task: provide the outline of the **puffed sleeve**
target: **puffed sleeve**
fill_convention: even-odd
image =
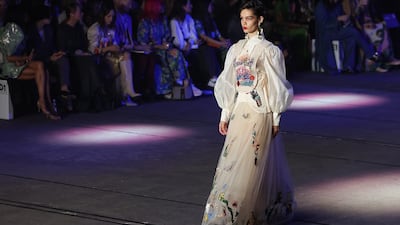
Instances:
[[[214,95],[219,106],[222,110],[221,115],[221,121],[229,122],[230,114],[232,110],[236,96],[236,80],[233,63],[235,57],[233,53],[236,44],[229,49],[226,57],[223,71],[222,71],[217,80],[214,89]]]
[[[291,84],[287,81],[286,76],[285,62],[284,57],[280,49],[277,46],[271,45],[266,48],[264,58],[264,66],[266,70],[267,82],[266,88],[267,100],[271,110],[273,114],[273,125],[278,127],[280,120],[280,114],[286,110],[290,105],[293,100],[293,88]]]

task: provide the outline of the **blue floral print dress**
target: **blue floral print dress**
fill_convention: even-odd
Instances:
[[[157,78],[156,83],[156,90],[157,94],[166,94],[171,93],[174,82],[178,80],[183,81],[187,76],[187,63],[184,58],[182,53],[178,49],[170,47],[168,50],[155,49],[155,53],[159,57],[161,69],[161,75]],[[138,38],[138,42],[142,44],[147,44],[160,45],[164,42],[169,41],[171,34],[168,22],[165,16],[162,20],[155,21],[148,19],[142,19],[139,24],[137,34]]]
[[[280,224],[291,219],[293,215],[295,205],[293,189],[289,170],[286,160],[280,134],[272,138],[272,125],[278,126],[280,121],[280,115],[290,104],[293,98],[293,90],[285,75],[284,58],[279,48],[263,38],[255,37],[249,39],[241,40],[230,48],[225,62],[225,66],[216,83],[215,90],[215,95],[218,105],[222,108],[221,121],[229,122],[228,131],[215,173],[211,191],[206,204],[202,225],[271,225]]]

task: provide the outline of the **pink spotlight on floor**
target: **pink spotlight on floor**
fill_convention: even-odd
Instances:
[[[368,219],[375,218],[373,219],[386,218],[375,224],[399,224],[397,223],[390,223],[387,216],[391,217],[395,216],[399,222],[400,217],[399,213],[400,207],[400,170],[395,169],[391,171],[376,172],[364,175],[356,175],[345,178],[327,179],[322,183],[313,185],[298,187],[298,192],[302,193],[298,202],[304,201],[312,204],[309,205],[303,204],[303,210],[308,210],[318,208],[319,212],[334,214],[346,215],[348,217],[353,217],[355,222],[359,218]],[[342,224],[339,220],[336,224]],[[356,222],[353,224],[363,224]]]
[[[343,109],[349,109],[356,108],[365,107],[383,104],[387,101],[386,99],[378,96],[364,94],[352,93],[317,93],[313,94],[301,94],[295,95],[294,101],[290,107],[290,109],[299,110],[320,110]]]
[[[186,129],[168,126],[139,124],[135,124],[133,125],[105,125],[85,127],[75,128],[59,131],[46,136],[46,140],[52,143],[70,145],[93,145],[97,144],[102,145],[113,144],[111,145],[128,144],[158,141],[182,138],[191,134],[191,131]]]

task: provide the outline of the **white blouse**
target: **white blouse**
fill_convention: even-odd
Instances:
[[[173,38],[174,36],[173,44],[178,48],[182,50],[183,50],[185,46],[187,40],[191,45],[191,49],[197,49],[198,47],[198,39],[193,18],[188,14],[186,14],[185,18],[182,22],[176,19],[175,18],[170,21],[171,35]]]
[[[96,49],[105,47],[111,45],[118,45],[116,38],[116,33],[114,29],[108,29],[106,30],[101,28],[98,22],[95,23],[89,27],[87,34],[87,36],[89,43],[88,49],[91,53],[95,54]]]
[[[218,78],[214,90],[214,94],[220,108],[222,108],[221,117],[221,121],[228,122],[232,112],[238,102],[247,102],[256,112],[263,113],[273,113],[273,125],[278,127],[280,120],[280,114],[286,110],[290,105],[293,99],[293,90],[292,86],[286,79],[286,73],[284,57],[279,48],[263,38],[261,39],[256,36],[251,38],[241,40],[232,46],[228,51],[225,62],[224,69]]]

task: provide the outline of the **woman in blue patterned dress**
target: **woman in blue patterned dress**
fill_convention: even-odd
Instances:
[[[143,17],[139,23],[137,34],[138,35],[137,39],[140,44],[150,45],[159,59],[161,68],[161,75],[156,78],[156,91],[158,95],[163,95],[167,98],[171,97],[172,88],[175,83],[181,85],[184,79],[187,78],[187,68],[186,62],[181,52],[170,44],[170,40],[171,34],[168,21],[164,14],[164,4],[162,0],[147,0],[144,2]]]

